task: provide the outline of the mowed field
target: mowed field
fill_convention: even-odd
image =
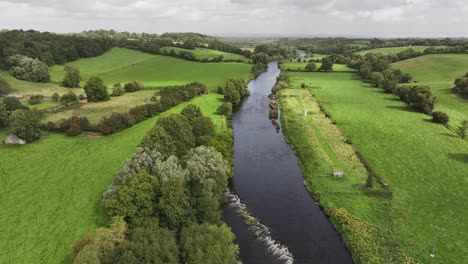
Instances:
[[[338,144],[336,138],[330,141],[327,129],[318,130],[319,143],[310,139],[314,128],[311,124],[307,123],[289,128],[286,122],[285,133],[298,154],[309,189],[319,193],[321,202],[345,208],[355,216],[380,230],[388,243],[398,245],[411,256],[423,263],[430,263],[429,253],[432,248],[435,225],[446,229],[439,236],[436,252],[436,263],[460,263],[468,254],[468,239],[466,235],[468,224],[465,220],[468,216],[466,191],[468,187],[468,141],[459,139],[455,134],[441,125],[432,123],[429,116],[414,111],[394,95],[384,93],[380,90],[363,83],[353,73],[316,73],[292,72],[293,87],[300,87],[300,83],[307,83],[309,90],[332,117],[344,135],[366,158],[383,177],[393,192],[393,199],[372,198],[357,193],[355,183],[363,180],[357,170],[359,166],[346,167],[342,162],[348,162],[349,156]],[[319,150],[331,157],[333,166],[343,166],[348,178],[340,181],[329,177],[317,177],[323,170],[323,161],[322,156],[315,146],[320,146]],[[284,112],[283,118],[299,118],[302,105],[298,109],[289,106],[290,112]],[[308,107],[306,95],[304,99],[295,101]]]
[[[394,63],[392,66],[412,75],[414,80],[420,85],[429,85],[432,89],[433,93],[437,96],[437,102],[435,110],[444,112],[448,114],[453,124],[457,126],[464,120],[468,120],[468,100],[465,99],[451,92],[451,88],[454,88],[454,79],[468,73],[468,54],[433,54],[419,57]]]
[[[122,132],[105,137],[91,139],[83,135],[72,139],[62,134],[44,134],[39,141],[23,146],[12,146],[0,145],[0,207],[3,211],[0,215],[0,246],[1,250],[0,263],[71,263],[71,250],[74,242],[83,237],[86,233],[95,231],[97,227],[104,225],[106,219],[101,203],[102,195],[125,159],[130,157],[146,132],[152,127],[159,117],[173,113],[179,113],[187,103],[183,103],[155,117],[142,122]],[[219,131],[226,129],[225,118],[214,113],[222,101],[222,95],[210,94],[195,99],[189,102],[200,106],[204,114],[212,118]],[[0,131],[0,138],[6,137],[6,131]]]
[[[92,76],[98,76],[102,78],[107,86],[111,86],[116,82],[124,83],[136,80],[142,81],[148,87],[155,87],[181,85],[196,81],[204,83],[211,89],[216,89],[218,85],[223,85],[225,80],[229,78],[245,77],[249,72],[251,65],[244,63],[204,63],[194,62],[166,56],[154,55],[132,50],[121,48],[114,48],[99,57],[80,59],[68,64],[79,68],[83,77],[82,85]],[[64,75],[64,65],[56,65],[50,68],[51,79],[55,82],[60,82]]]
[[[430,47],[439,48],[444,48],[447,46],[406,46],[402,47],[391,47],[372,49],[359,51],[354,53],[360,55],[365,55],[368,53],[379,53],[387,55],[391,54],[395,54],[406,50],[411,48],[415,51],[419,52],[423,52],[426,49]]]
[[[241,60],[245,62],[251,61],[247,58],[241,55],[210,49],[204,48],[195,48],[195,50],[192,50],[175,47],[163,47],[162,46],[161,51],[165,51],[170,52],[170,50],[174,50],[177,53],[181,51],[186,51],[194,53],[198,60],[199,59],[211,59],[216,58],[222,55],[225,58],[223,59]]]
[[[308,62],[298,62],[293,60],[292,62],[290,61],[284,61],[281,66],[282,71],[283,70],[290,71],[305,71],[305,66],[310,63]],[[350,68],[346,65],[342,64],[334,64],[333,67],[333,71],[341,72],[344,71],[355,71],[355,69]],[[317,65],[317,69],[321,67],[321,63],[313,62]]]

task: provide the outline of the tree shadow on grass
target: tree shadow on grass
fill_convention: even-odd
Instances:
[[[415,113],[417,112],[419,111],[417,111],[411,107],[409,106],[395,106],[391,105],[393,106],[386,106],[386,108],[394,109],[403,111]]]
[[[468,153],[450,153],[446,155],[448,156],[447,157],[454,160],[461,162],[468,163]]]

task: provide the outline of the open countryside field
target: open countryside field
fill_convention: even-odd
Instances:
[[[428,263],[434,237],[434,224],[446,229],[439,236],[439,242],[437,246],[437,263],[457,263],[468,255],[468,238],[459,235],[461,230],[468,230],[468,223],[462,219],[468,217],[465,205],[468,201],[465,194],[468,184],[466,173],[468,169],[468,141],[459,139],[455,134],[443,126],[431,122],[430,117],[414,111],[396,97],[361,82],[352,73],[303,73],[295,72],[290,74],[293,80],[293,87],[299,87],[304,81],[309,87],[310,91],[336,122],[338,127],[344,134],[384,178],[393,192],[393,199],[389,200],[378,198],[359,197],[351,183],[356,181],[351,174],[350,179],[340,182],[330,178],[315,178],[318,164],[314,144],[307,140],[309,133],[305,126],[286,127],[286,134],[297,153],[309,188],[315,192],[320,192],[321,203],[331,203],[345,208],[358,218],[378,228],[390,242],[400,246],[411,256],[423,263]],[[338,162],[343,159],[339,148],[329,147],[328,153],[336,153]],[[294,107],[290,107],[290,114],[286,108],[283,118],[297,118],[298,114],[293,112]],[[342,192],[347,188],[349,192]]]
[[[162,46],[161,51],[166,50],[164,51],[170,52],[170,50],[174,50],[177,53],[181,51],[186,51],[194,53],[198,60],[199,59],[211,59],[216,58],[222,55],[225,58],[223,59],[241,60],[245,62],[251,61],[247,58],[241,55],[210,49],[206,48],[195,48],[195,50],[192,50],[175,47],[163,47]]]
[[[196,81],[204,83],[212,90],[216,89],[218,85],[223,85],[226,79],[231,78],[244,77],[248,75],[251,65],[242,63],[199,63],[166,56],[153,55],[127,49],[119,48],[115,48],[110,51],[100,56],[93,58],[80,59],[69,64],[80,69],[81,72],[84,77],[82,83],[84,86],[85,81],[93,75],[101,77],[104,81],[106,85],[111,86],[115,83],[119,82],[124,83],[136,80],[142,81],[148,87],[155,87],[181,85]],[[55,65],[50,70],[52,81],[60,82],[64,74],[64,66]],[[137,52],[138,61],[133,58]]]
[[[422,52],[426,49],[430,47],[439,48],[444,48],[447,46],[406,46],[402,47],[391,47],[372,49],[359,51],[354,53],[360,55],[365,55],[369,53],[379,53],[387,55],[391,54],[395,54],[406,50],[410,48],[418,52]]]
[[[284,61],[281,66],[282,71],[283,70],[290,71],[301,71],[305,70],[305,66],[310,63],[308,62],[298,62],[293,60],[292,62],[290,61]],[[345,71],[355,71],[355,69],[350,68],[346,65],[342,64],[334,64],[333,67],[333,71],[341,72]],[[317,65],[317,69],[321,67],[321,63],[313,62]]]
[[[463,120],[468,119],[468,100],[464,99],[450,91],[453,87],[455,78],[462,76],[468,72],[468,54],[433,54],[419,57],[394,63],[392,66],[412,75],[414,81],[421,85],[429,85],[432,89],[433,93],[437,96],[437,104],[434,110],[446,112],[454,124],[458,126]]]
[[[39,141],[19,147],[0,145],[0,156],[2,163],[0,170],[0,207],[2,211],[0,218],[0,233],[3,234],[0,244],[2,251],[0,255],[0,263],[71,263],[71,249],[74,243],[88,233],[105,224],[104,210],[101,206],[101,198],[123,161],[131,156],[144,135],[154,124],[159,117],[180,112],[187,103],[183,103],[159,115],[142,122],[122,132],[101,138],[90,139],[85,136],[70,138],[60,134],[45,134]],[[190,102],[200,106],[204,114],[212,118],[219,131],[226,129],[225,117],[214,113],[222,100],[220,95],[211,94],[196,98]],[[0,137],[5,138],[6,131],[0,131]]]

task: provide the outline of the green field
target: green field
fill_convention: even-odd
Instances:
[[[197,81],[204,83],[211,89],[216,89],[218,85],[223,85],[225,80],[229,78],[246,77],[252,65],[241,63],[203,63],[193,62],[166,56],[153,55],[127,49],[119,48],[113,48],[112,50],[100,56],[93,58],[80,59],[69,64],[80,69],[83,77],[83,84],[90,77],[94,75],[101,77],[109,87],[118,82],[124,83],[136,80],[142,81],[148,87],[154,87],[178,85],[186,84],[190,82]],[[50,70],[52,81],[60,82],[64,74],[64,66],[60,65],[54,65]]]
[[[432,88],[433,92],[437,97],[437,104],[434,110],[446,112],[455,125],[459,125],[463,120],[468,119],[468,100],[464,99],[457,95],[451,92],[455,78],[462,76],[468,72],[468,54],[433,54],[419,57],[395,63],[392,66],[412,75],[414,80],[423,85],[428,85]]]
[[[422,52],[426,49],[430,47],[439,48],[444,48],[447,46],[405,46],[403,47],[393,47],[381,48],[365,50],[364,50],[356,52],[354,53],[360,55],[365,55],[368,53],[380,53],[385,55],[394,54],[404,51],[410,48],[418,52]]]
[[[104,211],[100,203],[102,195],[125,159],[130,157],[146,132],[152,127],[157,119],[161,116],[180,111],[188,103],[183,103],[154,118],[144,121],[122,132],[105,137],[91,139],[83,135],[73,139],[62,134],[44,134],[39,141],[23,146],[12,146],[0,145],[0,158],[2,162],[0,166],[0,207],[3,211],[0,215],[0,233],[3,237],[0,241],[0,263],[71,263],[71,249],[75,241],[83,237],[86,233],[95,231],[97,227],[104,225],[105,221]],[[221,95],[211,94],[194,99],[190,102],[200,106],[205,115],[210,116],[217,126],[218,131],[226,128],[225,118],[215,113],[222,100]],[[6,135],[6,131],[0,131],[2,140]]]
[[[302,71],[305,70],[305,66],[310,63],[308,62],[298,62],[293,60],[292,62],[288,61],[284,61],[282,65],[281,64],[281,69],[286,70],[298,71]],[[341,72],[344,71],[355,71],[355,69],[350,68],[346,65],[342,64],[334,64],[333,67],[333,71]],[[317,67],[317,69],[321,67],[321,63],[315,63]]]
[[[204,48],[195,48],[195,50],[191,50],[175,47],[163,47],[162,46],[161,51],[165,51],[170,52],[168,51],[173,50],[177,53],[181,51],[186,51],[194,53],[198,60],[199,59],[211,59],[219,57],[221,55],[225,58],[223,59],[241,60],[245,62],[251,61],[247,58],[241,55],[210,49]]]
[[[371,198],[357,191],[355,183],[362,182],[358,166],[353,164],[352,155],[346,154],[346,149],[339,144],[337,136],[329,135],[331,130],[317,122],[302,122],[300,112],[303,107],[313,109],[307,96],[288,106],[283,106],[283,120],[286,124],[285,135],[293,146],[300,161],[308,188],[320,198],[322,204],[330,203],[335,206],[345,208],[360,220],[378,228],[388,245],[397,245],[412,257],[423,263],[428,263],[434,237],[434,224],[446,229],[439,236],[436,253],[436,263],[457,263],[468,255],[468,238],[460,233],[468,228],[466,205],[468,201],[466,197],[468,162],[468,141],[459,139],[455,134],[443,126],[430,122],[430,117],[414,111],[394,95],[387,94],[362,82],[352,73],[309,73],[291,72],[294,87],[299,87],[302,82],[310,85],[308,89],[332,117],[344,135],[367,159],[384,178],[393,192],[393,199]],[[332,167],[342,168],[348,175],[342,180],[337,180],[331,177],[316,177]]]
[[[19,80],[13,77],[4,71],[0,71],[0,77],[3,77],[10,85],[14,93],[19,93],[24,96],[29,95],[42,94],[40,95],[50,96],[56,92],[61,95],[71,90],[78,94],[80,93],[84,94],[84,91],[81,89],[73,89],[61,87],[55,83],[38,83]]]

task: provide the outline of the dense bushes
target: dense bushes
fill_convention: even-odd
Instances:
[[[81,80],[81,77],[79,69],[72,66],[66,65],[65,68],[65,75],[62,81],[62,85],[65,87],[74,88],[78,88]]]
[[[41,95],[31,95],[28,100],[28,103],[32,105],[40,104],[43,100],[43,96]]]
[[[436,97],[432,93],[432,91],[429,86],[401,86],[396,89],[395,92],[400,98],[402,100],[412,106],[419,111],[427,114],[431,114],[436,102]]]
[[[40,126],[39,113],[34,110],[14,110],[11,115],[11,120],[10,133],[11,133],[26,141],[27,142],[31,142],[40,138],[41,135],[40,130]]]
[[[223,91],[224,97],[225,102],[229,102],[234,106],[240,103],[241,99],[249,94],[246,83],[243,79],[228,79],[225,84]]]
[[[456,93],[460,94],[466,98],[468,98],[468,73],[467,73],[462,77],[457,78],[454,82],[455,86],[452,90],[455,94]]]
[[[250,72],[254,77],[255,78],[262,74],[263,73],[267,70],[267,64],[262,62],[258,62],[254,64],[251,69]]]
[[[9,123],[9,112],[8,112],[4,103],[0,101],[0,129],[6,127]]]
[[[138,81],[133,81],[124,85],[124,88],[125,92],[135,92],[144,88],[144,84],[142,82]]]
[[[84,88],[88,102],[93,102],[106,101],[110,100],[109,94],[108,93],[107,88],[104,84],[101,78],[97,77],[91,77],[87,82]]]
[[[70,91],[70,92],[63,94],[60,98],[60,102],[65,105],[69,105],[78,102],[78,98],[75,93]]]
[[[28,110],[26,109],[30,109],[22,104],[19,100],[19,99],[12,97],[5,97],[7,98],[3,98],[3,104],[4,104],[7,111],[13,111],[19,109]]]
[[[9,57],[8,61],[9,69],[9,73],[17,79],[35,82],[47,82],[50,80],[50,76],[48,72],[48,66],[44,63],[37,59],[33,59],[22,55],[16,55]]]
[[[432,117],[434,122],[446,125],[449,121],[449,117],[446,113],[438,111],[436,111],[432,113]]]

